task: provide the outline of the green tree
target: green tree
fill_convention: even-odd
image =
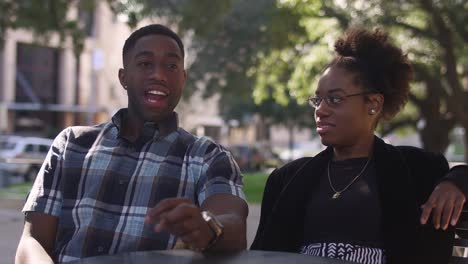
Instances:
[[[0,45],[4,45],[5,35],[8,29],[24,29],[31,30],[35,35],[38,42],[46,43],[52,33],[58,33],[62,42],[68,37],[72,37],[75,53],[81,53],[83,47],[83,43],[85,35],[82,22],[79,17],[70,19],[67,15],[70,8],[75,7],[81,10],[94,10],[95,2],[91,0],[57,0],[39,1],[17,0],[2,0],[0,3]]]
[[[266,54],[275,49],[292,45],[303,37],[304,28],[294,22],[299,18],[288,10],[277,9],[275,1],[269,0],[256,1],[254,6],[250,0],[233,1],[232,8],[211,32],[202,36],[199,42],[205,47],[198,57],[193,67],[195,79],[211,76],[208,83],[207,95],[217,92],[221,93],[220,107],[224,117],[228,119],[234,118],[239,120],[236,115],[256,114],[260,116],[261,123],[268,128],[272,125],[279,124],[286,125],[289,129],[289,144],[291,148],[294,142],[293,131],[295,127],[309,126],[313,123],[310,109],[302,103],[298,103],[290,90],[277,89],[277,86],[286,86],[282,76],[277,76],[277,81],[275,85],[265,87],[268,97],[258,101],[253,91],[257,81],[257,71],[263,70],[259,66],[263,60],[262,54]],[[234,98],[242,103],[243,107],[230,103]],[[274,94],[282,100],[272,100]]]

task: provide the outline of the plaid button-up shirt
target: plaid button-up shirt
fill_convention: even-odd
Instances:
[[[141,136],[133,143],[120,136],[121,120],[126,113],[125,109],[119,111],[110,122],[92,127],[70,127],[61,132],[56,138],[38,175],[22,212],[39,212],[58,217],[59,223],[53,258],[60,262],[65,262],[89,256],[141,250],[169,249],[174,246],[176,238],[165,232],[157,233],[153,231],[153,226],[144,223],[144,218],[148,210],[163,199],[173,197],[185,197],[191,199],[196,205],[201,205],[205,199],[215,194],[231,194],[245,199],[242,189],[242,176],[231,154],[221,146],[204,137],[198,138],[178,127],[176,114],[164,122],[145,125]]]

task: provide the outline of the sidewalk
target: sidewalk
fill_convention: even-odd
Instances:
[[[17,246],[22,231],[23,225],[23,214],[21,213],[21,209],[23,204],[23,200],[0,199],[0,235],[1,233],[0,242],[0,264],[10,264],[14,263],[14,259]]]
[[[20,212],[23,205],[23,200],[3,199],[0,198],[0,257],[0,264],[10,264],[14,263],[14,259],[17,246],[23,227],[23,214]],[[250,247],[256,232],[260,215],[260,205],[254,204],[249,204],[249,216],[247,220],[247,234],[248,246]]]

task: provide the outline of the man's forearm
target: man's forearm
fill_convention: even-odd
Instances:
[[[196,206],[190,199],[184,198],[169,198],[160,202],[153,208],[148,211],[145,220],[145,224],[155,224],[154,228],[155,232],[160,232],[164,230],[176,236],[180,239],[174,247],[181,248],[203,249],[208,252],[235,251],[246,249],[246,220],[248,213],[248,207],[243,199],[230,195],[220,195],[214,195],[205,200],[201,207]],[[212,240],[217,237],[216,241]],[[220,232],[222,227],[223,232]]]
[[[50,256],[37,240],[32,237],[22,237],[17,250],[15,260],[15,264],[28,264],[32,263],[36,264],[51,264],[54,262]]]
[[[235,214],[225,214],[216,216],[219,221],[223,224],[224,228],[222,237],[217,242],[213,247],[208,250],[208,252],[229,251],[238,251],[246,249],[247,245],[246,234],[246,220]]]

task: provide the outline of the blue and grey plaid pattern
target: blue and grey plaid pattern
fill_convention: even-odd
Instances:
[[[205,199],[215,194],[231,194],[245,199],[242,189],[242,176],[238,167],[230,153],[221,146],[204,137],[198,138],[176,126],[171,132],[161,135],[158,129],[154,129],[153,135],[146,141],[139,144],[130,143],[119,136],[119,112],[111,122],[92,127],[71,127],[62,131],[55,141],[37,177],[23,210],[49,214],[60,218],[54,254],[56,261],[65,262],[89,256],[132,251],[163,249],[171,249],[175,244],[176,238],[164,232],[155,234],[151,225],[144,224],[144,218],[148,210],[163,199],[173,197],[185,197],[191,199],[196,205],[201,205]]]

